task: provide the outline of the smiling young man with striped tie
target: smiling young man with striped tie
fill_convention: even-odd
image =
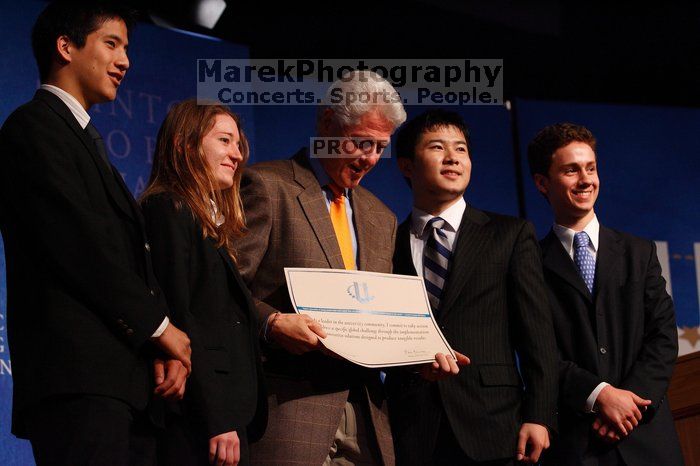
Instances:
[[[537,188],[546,198],[554,214],[555,225],[542,242],[544,268],[561,359],[560,378],[559,439],[545,457],[545,464],[562,465],[618,466],[623,465],[645,466],[660,465],[675,466],[683,463],[669,407],[664,400],[677,355],[677,334],[673,302],[666,292],[654,243],[600,225],[594,211],[599,189],[595,138],[586,127],[568,123],[561,123],[542,128],[528,147],[530,170]]]
[[[397,463],[404,465],[510,465],[519,460],[536,463],[543,449],[548,448],[555,417],[557,376],[555,340],[534,228],[524,220],[479,210],[466,203],[463,197],[470,180],[472,162],[467,128],[458,113],[432,109],[409,122],[398,132],[397,151],[399,168],[411,185],[413,193],[412,215],[398,228],[394,267],[395,274],[423,275],[436,320],[451,346],[471,359],[471,365],[462,367],[456,376],[434,381],[409,370],[392,370],[386,382]],[[518,355],[520,371],[516,365],[516,351]]]

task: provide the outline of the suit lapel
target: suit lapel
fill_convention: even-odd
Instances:
[[[132,218],[134,218],[134,215],[139,224],[143,226],[145,231],[145,221],[141,212],[141,209],[126,185],[120,172],[112,165],[113,176],[120,190],[123,195],[123,199],[126,199],[128,203],[131,208],[129,211],[125,210],[126,214],[132,214]],[[124,210],[127,207],[122,206]]]
[[[393,259],[393,271],[395,274],[410,275],[418,276],[413,260],[410,243],[411,215],[398,227],[396,238],[396,247]]]
[[[309,224],[313,230],[331,268],[340,269],[345,269],[341,253],[322,190],[309,165],[304,151],[300,151],[293,158],[292,163],[295,181],[305,189],[298,196],[298,200]]]
[[[465,284],[469,280],[470,276],[478,266],[480,255],[485,250],[483,246],[490,240],[492,233],[485,225],[489,222],[489,218],[486,214],[479,210],[467,205],[460,226],[456,245],[453,250],[447,279],[440,302],[440,309],[438,313],[442,318],[449,313]]]
[[[580,276],[573,261],[554,232],[551,230],[541,243],[543,251],[543,263],[544,267],[561,278],[568,283],[587,299],[587,301],[592,302],[592,296],[583,280]],[[598,269],[599,265],[595,267]]]
[[[375,250],[374,244],[376,236],[371,233],[377,231],[379,227],[376,223],[375,218],[371,213],[371,209],[366,200],[358,188],[351,193],[351,202],[353,214],[353,221],[357,237],[358,257],[357,270],[376,270],[371,263],[372,258],[371,251]]]
[[[599,247],[596,257],[596,269],[594,287],[596,294],[596,300],[605,293],[606,288],[612,283],[617,283],[612,279],[618,272],[623,258],[624,248],[622,247],[620,239],[615,232],[601,225],[599,235]]]
[[[105,164],[98,152],[94,142],[84,129],[82,129],[68,107],[56,96],[50,92],[41,89],[36,92],[35,97],[43,101],[64,120],[68,126],[82,143],[90,155],[98,170],[109,195],[120,210],[122,210],[126,215],[135,220],[135,214],[129,202],[129,198],[133,199],[127,188],[126,193],[122,192],[114,173]]]

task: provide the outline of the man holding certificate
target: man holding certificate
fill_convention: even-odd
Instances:
[[[536,237],[533,226],[524,220],[482,211],[466,204],[463,196],[470,180],[471,162],[468,132],[461,117],[453,112],[435,110],[424,113],[405,125],[399,133],[397,143],[398,165],[413,189],[414,208],[411,216],[398,229],[393,273],[423,276],[433,312],[442,332],[453,349],[471,357],[471,365],[463,368],[457,376],[430,383],[412,371],[400,368],[391,370],[386,381],[392,427],[398,464],[512,465],[516,461],[537,462],[543,449],[548,448],[556,416],[557,386],[556,347]]]
[[[324,353],[319,338],[327,336],[320,325],[309,316],[294,313],[285,282],[285,267],[306,267],[391,272],[393,247],[397,222],[390,210],[368,191],[358,186],[361,180],[376,164],[393,131],[406,119],[401,102],[372,105],[353,103],[348,100],[320,107],[317,119],[318,141],[341,141],[343,153],[329,158],[303,149],[290,159],[255,164],[244,172],[241,190],[249,233],[237,243],[240,270],[255,299],[261,326],[269,397],[269,419],[267,432],[261,441],[251,447],[251,462],[269,464],[375,464],[394,465],[394,456],[391,435],[383,404],[382,388],[378,370],[367,369]],[[396,91],[385,79],[367,71],[356,71],[331,85],[348,97],[363,92],[394,95]]]

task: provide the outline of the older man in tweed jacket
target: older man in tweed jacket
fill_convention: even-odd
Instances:
[[[377,162],[392,133],[407,118],[401,104],[362,105],[349,103],[351,98],[342,103],[319,108],[317,124],[319,137],[361,141],[353,152],[343,143],[344,152],[338,157],[315,158],[304,148],[290,159],[259,163],[245,170],[241,188],[249,233],[238,243],[239,267],[256,301],[264,347],[270,409],[268,431],[260,442],[251,446],[251,462],[255,464],[376,464],[393,465],[395,459],[378,370],[367,369],[323,353],[319,337],[325,335],[319,325],[308,317],[294,314],[285,283],[284,267],[346,268],[389,273],[392,268],[392,257],[397,223],[394,214],[379,200],[358,183]],[[328,90],[339,89],[347,96],[364,91],[396,93],[391,85],[374,73],[359,71],[336,83]],[[338,203],[345,227],[332,218],[334,203]]]

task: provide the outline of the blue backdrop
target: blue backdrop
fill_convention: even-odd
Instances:
[[[700,122],[700,110],[519,101],[517,115],[523,154],[528,140],[544,125],[563,120],[575,121],[589,126],[599,140],[601,191],[598,213],[602,223],[662,242],[667,244],[669,268],[679,325],[693,327],[682,342],[686,351],[699,350],[700,344],[689,345],[700,320],[695,248],[700,250],[700,218],[696,213],[695,200],[699,193],[694,181],[700,174],[697,159],[700,154],[700,143],[695,136]],[[196,58],[245,58],[249,55],[246,47],[144,25],[140,25],[132,34],[130,52],[131,67],[115,102],[97,106],[90,112],[104,137],[112,160],[125,177],[127,184],[137,197],[142,191],[150,173],[150,161],[158,128],[173,101],[195,96]],[[466,196],[468,201],[479,208],[514,215],[518,214],[517,182],[511,135],[510,115],[504,107],[471,107],[454,108],[463,114],[472,132],[473,161],[472,180]],[[33,22],[45,3],[35,0],[9,6],[3,2],[0,19],[0,41],[4,44],[0,59],[0,89],[4,90],[0,108],[0,123],[15,108],[31,98],[38,85],[38,77],[31,54],[29,35]],[[288,157],[305,144],[314,133],[315,108],[308,106],[258,106],[234,108],[242,116],[244,129],[251,140],[252,162]],[[33,464],[28,443],[14,439],[9,433],[11,394],[11,367],[5,331],[6,298],[4,258],[0,244],[0,465],[23,465]],[[410,193],[396,166],[394,157],[381,161],[362,183],[390,206],[402,221],[411,210]],[[548,209],[526,175],[524,200],[528,215],[543,236],[551,223]],[[426,107],[408,107],[409,118]]]

